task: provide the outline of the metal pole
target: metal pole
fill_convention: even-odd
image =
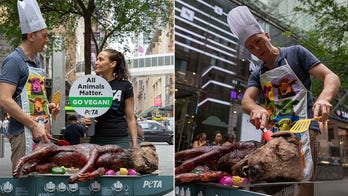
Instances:
[[[59,91],[61,95],[60,106],[61,111],[59,113],[56,118],[56,120],[53,120],[51,129],[54,135],[59,135],[62,133],[60,132],[65,126],[65,96],[66,98],[65,91],[65,56],[63,46],[63,41],[61,37],[56,37],[56,45],[55,43],[56,48],[54,48],[52,64],[52,98],[54,94],[54,93],[58,91]]]
[[[4,135],[2,134],[0,134],[0,158],[3,158],[4,156]]]

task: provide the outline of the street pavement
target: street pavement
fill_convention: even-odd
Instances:
[[[4,138],[4,147],[3,152],[4,157],[0,157],[0,177],[7,177],[12,176],[12,170],[11,155],[11,150],[10,145],[7,138]]]

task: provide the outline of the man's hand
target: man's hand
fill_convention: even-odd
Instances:
[[[322,116],[321,120],[319,121],[324,122],[330,117],[330,116],[332,112],[332,106],[329,101],[328,101],[324,99],[318,99],[313,106],[312,111],[313,109],[314,117],[315,118],[321,116]]]
[[[268,122],[269,116],[267,110],[263,108],[258,108],[260,109],[252,110],[250,113],[250,121],[256,128],[257,129],[264,129],[266,125]]]
[[[33,128],[31,129],[33,136],[33,140],[38,141],[36,142],[46,143],[50,143],[50,140],[47,138],[53,137],[48,133],[47,133],[46,129],[41,126],[37,124],[34,124]]]

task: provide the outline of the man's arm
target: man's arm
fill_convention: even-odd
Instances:
[[[322,117],[321,121],[326,121],[331,114],[333,109],[331,104],[330,103],[336,95],[339,89],[340,85],[340,81],[339,77],[323,64],[319,62],[319,64],[315,66],[310,70],[310,74],[314,76],[316,78],[321,81],[323,81],[323,89],[313,106],[314,117],[319,117],[321,113]]]
[[[250,115],[250,122],[258,129],[264,129],[268,121],[269,116],[267,110],[261,106],[256,103],[256,101],[259,95],[259,89],[255,87],[248,87],[245,92],[241,103],[242,107],[242,108],[246,113]]]
[[[46,130],[33,120],[26,114],[23,111],[18,105],[12,98],[13,95],[16,89],[16,86],[8,83],[2,82],[0,82],[0,108],[1,108],[12,117],[22,124],[30,129],[36,139],[37,139],[43,143],[50,143],[46,134]]]

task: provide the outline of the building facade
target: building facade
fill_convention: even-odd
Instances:
[[[233,8],[240,5],[247,5],[265,31],[270,33],[274,45],[279,47],[297,44],[296,39],[285,34],[291,29],[287,24],[286,19],[294,14],[287,6],[294,7],[297,1],[253,1],[254,3],[230,0],[221,0],[209,1],[205,0],[193,1],[176,0],[175,9],[175,68],[176,100],[175,104],[176,132],[176,151],[190,148],[196,135],[201,132],[207,133],[208,140],[212,141],[214,132],[218,130],[222,132],[235,134],[237,140],[241,139],[241,134],[244,127],[241,122],[245,121],[248,116],[244,114],[240,107],[240,100],[246,87],[249,71],[255,68],[258,64],[258,60],[247,52],[231,32],[226,21],[228,12]],[[332,166],[330,170],[319,170],[317,177],[322,179],[339,178],[342,174],[343,165],[347,174],[348,162],[348,140],[347,111],[344,105],[335,104],[342,102],[347,92],[343,90],[333,102],[334,106],[334,113],[332,118],[327,122],[320,125],[321,131],[319,138],[319,163]],[[297,17],[296,24],[301,28],[311,23],[311,19],[306,18],[302,21]],[[267,10],[262,2],[271,3],[272,12]]]
[[[241,130],[238,123],[243,113],[239,104],[246,86],[250,70],[257,66],[258,60],[249,54],[243,46],[239,44],[238,40],[231,32],[227,22],[227,14],[233,8],[241,4],[237,1],[187,1],[177,0],[175,4],[175,66],[176,98],[175,107],[176,129],[176,150],[182,150],[190,147],[194,137],[201,132],[206,132],[211,142],[215,131],[220,131],[224,134],[231,133],[240,136]],[[276,26],[259,17],[255,10],[251,10],[256,16],[258,21],[263,27],[265,31],[270,32],[273,43],[278,46],[284,46],[296,43],[293,39],[282,34],[284,27]]]
[[[174,13],[172,9],[171,12],[169,22],[165,27],[159,27],[153,34],[153,35],[149,41],[144,40],[143,43],[149,42],[144,55],[139,56],[130,59],[130,69],[132,77],[132,83],[134,87],[136,111],[139,117],[161,121],[165,120],[167,118],[173,118],[174,114],[174,70],[174,35],[173,22]]]

